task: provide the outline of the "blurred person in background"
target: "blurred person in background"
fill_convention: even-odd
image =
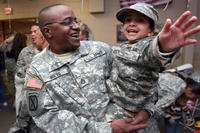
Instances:
[[[179,127],[183,126],[179,123],[182,123],[184,127],[185,126],[195,126],[193,125],[194,123],[192,122],[195,122],[194,117],[195,117],[192,111],[196,109],[195,104],[200,97],[200,82],[197,82],[191,78],[186,78],[185,80],[186,86],[182,95],[178,97],[176,101],[169,107],[165,110],[163,114],[165,127],[165,133],[181,133],[181,128]]]
[[[180,123],[185,126],[192,126],[192,124],[190,120],[194,119],[192,118],[194,113],[192,113],[196,102],[198,98],[199,100],[200,94],[200,73],[197,72],[199,71],[194,71],[191,64],[185,64],[175,68],[169,69],[159,74],[159,82],[158,80],[159,85],[159,89],[158,95],[159,93],[159,99],[156,105],[158,107],[162,107],[163,110],[161,115],[160,120],[164,119],[164,128],[166,133],[180,133],[181,131],[181,127]],[[164,107],[168,107],[166,108],[164,110]]]
[[[12,46],[10,50],[8,51],[6,51],[6,56],[9,58],[14,58],[16,63],[19,55],[19,54],[24,47],[26,47],[27,36],[25,34],[21,33],[16,33],[16,35],[14,37]],[[8,76],[12,76],[12,78],[14,78],[14,74],[16,73],[9,73],[7,74],[12,74]],[[13,101],[13,107],[15,107],[15,103]],[[14,88],[14,93],[16,90],[14,86]]]
[[[8,103],[6,102],[5,91],[5,86],[3,80],[3,75],[2,74],[5,69],[5,63],[4,56],[4,52],[0,50],[0,108],[3,104],[3,106],[7,106]]]
[[[27,36],[25,34],[21,33],[16,33],[16,34],[13,40],[13,44],[11,48],[11,50],[6,52],[7,57],[12,58],[14,58],[16,62],[17,62],[17,61],[19,54],[23,48],[27,46],[26,42],[27,40]]]
[[[9,102],[10,100],[11,104],[13,104],[15,92],[14,82],[14,78],[15,68],[16,62],[14,57],[9,58],[6,54],[6,53],[11,51],[13,45],[13,41],[15,36],[17,32],[16,31],[12,31],[7,39],[6,39],[1,43],[0,48],[4,53],[5,67],[4,71],[2,73],[3,81],[5,85],[5,91],[6,95],[9,99]]]
[[[87,40],[85,41],[89,40],[93,40],[93,36],[92,32],[88,26],[88,25],[84,23],[81,21],[79,22],[80,28],[80,34],[79,35],[80,41]]]

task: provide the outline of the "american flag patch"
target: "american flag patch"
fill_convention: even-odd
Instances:
[[[32,78],[28,79],[26,86],[29,88],[35,88],[41,90],[43,86],[43,82],[40,80],[35,78]]]

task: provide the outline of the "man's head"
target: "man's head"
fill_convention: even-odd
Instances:
[[[156,10],[150,5],[145,3],[137,3],[129,7],[120,9],[117,13],[116,16],[116,17],[119,21],[123,23],[124,26],[123,27],[124,33],[127,38],[129,41],[133,41],[139,39],[149,36],[152,36],[154,33],[154,28],[158,20],[158,14]]]
[[[75,15],[71,8],[67,6],[59,4],[55,4],[44,8],[39,12],[39,16],[38,18],[40,27],[43,34],[48,42],[49,42],[51,51],[56,52],[54,53],[60,54],[75,50],[76,49],[80,46],[79,34],[80,30],[79,26],[76,19]]]
[[[39,51],[41,51],[45,46],[46,48],[46,41],[40,30],[39,26],[36,24],[34,25],[32,25],[31,28],[31,36],[32,42]]]
[[[87,24],[84,23],[80,21],[79,23],[80,31],[79,37],[81,41],[84,40],[93,40],[92,33],[90,29]]]
[[[80,32],[79,36],[80,40],[89,40],[89,36],[90,32],[89,27],[85,24],[84,23],[80,23]]]

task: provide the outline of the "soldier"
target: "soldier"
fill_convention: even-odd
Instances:
[[[106,109],[114,105],[110,101],[105,83],[105,80],[110,76],[110,72],[112,60],[111,53],[111,48],[103,42],[87,41],[82,41],[80,44],[79,35],[80,30],[74,13],[70,7],[64,5],[56,4],[43,8],[40,12],[38,18],[41,30],[49,44],[49,48],[44,50],[35,56],[26,74],[26,80],[24,92],[24,97],[21,103],[21,109],[18,117],[20,118],[29,120],[24,125],[29,124],[29,129],[34,126],[34,130],[29,130],[29,132],[77,132],[75,133],[84,132],[91,132],[96,133],[100,132],[104,133],[127,132],[135,131],[145,127],[145,123],[139,123],[144,120],[141,116],[136,118],[138,122],[137,124],[130,123],[135,119],[116,119],[109,123],[106,121],[105,114]],[[187,29],[194,21],[190,19],[185,22],[185,20],[190,13],[186,11],[178,20],[175,25],[176,30],[171,30],[171,24],[167,23],[160,35],[160,48],[164,52],[174,51],[189,43],[195,43],[197,40],[188,41],[184,41],[185,38],[189,39],[190,35],[200,31],[200,27],[196,27],[192,29],[189,34],[184,35],[179,33],[187,33]],[[183,40],[181,44],[177,43],[176,38],[167,33],[171,32],[174,33],[175,31],[180,34],[175,34],[181,40]],[[28,115],[24,113],[22,109],[28,109]],[[179,30],[183,24],[188,26],[183,27],[184,31]],[[159,56],[161,56],[158,51],[158,49],[155,49]]]
[[[31,26],[31,34],[32,44],[24,48],[21,52],[17,61],[16,70],[15,78],[16,96],[16,104],[18,104],[18,98],[20,98],[21,89],[23,88],[25,75],[26,71],[30,64],[34,56],[38,53],[43,49],[48,46],[48,44],[42,34],[40,30],[38,25],[36,24]],[[16,112],[18,112],[18,105],[16,108]]]
[[[20,103],[23,97],[22,96],[22,91],[25,81],[25,74],[34,56],[40,52],[49,45],[48,44],[48,43],[44,37],[41,32],[38,24],[35,24],[31,26],[31,36],[32,44],[28,45],[27,47],[23,48],[19,55],[16,65],[15,80],[15,85],[16,91],[15,98],[16,116],[17,119],[16,120],[17,122],[13,124],[9,132],[14,132],[20,130],[21,127],[24,131],[25,130],[27,129],[22,128],[28,126],[26,125],[27,124],[23,125],[24,124],[23,120],[19,119],[18,118],[19,114],[19,109]],[[24,107],[24,112],[26,112],[26,110]],[[20,126],[20,129],[18,125],[15,124],[19,124]],[[19,120],[19,123],[18,122]]]
[[[11,100],[13,104],[13,102],[15,91],[14,81],[14,77],[16,62],[14,58],[10,58],[5,54],[10,51],[13,45],[13,41],[16,33],[14,30],[9,37],[5,40],[4,41],[0,46],[0,51],[1,49],[4,53],[5,67],[2,74],[3,78],[3,83],[4,81],[7,97],[9,97]]]
[[[31,62],[34,56],[38,53],[43,49],[48,46],[48,44],[46,40],[42,34],[39,28],[38,24],[36,24],[31,26],[31,34],[32,44],[27,46],[28,47],[23,48],[19,55],[16,65],[15,80],[16,96],[15,94],[16,110],[16,114],[18,114],[19,101],[21,97],[21,91],[23,87],[25,81],[24,81],[26,70],[28,69]]]
[[[93,40],[93,37],[92,32],[88,26],[88,25],[80,21],[80,32],[79,37],[81,41],[84,40]]]

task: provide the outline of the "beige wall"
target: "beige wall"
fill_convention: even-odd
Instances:
[[[88,25],[91,29],[94,35],[94,39],[103,41],[112,45],[116,45],[116,26],[118,23],[116,19],[115,18],[115,14],[116,12],[119,8],[119,0],[104,0],[104,9],[105,9],[104,13],[101,13],[93,14],[89,12],[89,4],[90,0],[10,0],[10,5],[13,9],[13,15],[10,16],[11,19],[22,18],[28,18],[37,17],[38,11],[45,6],[55,3],[61,3],[66,4],[70,6],[74,9],[75,13],[77,16],[79,18]],[[164,7],[164,6],[157,7],[158,10],[160,15],[160,21],[159,23],[163,24],[165,19],[169,16],[173,20],[179,16],[183,11],[187,10],[187,4],[188,0],[173,0],[172,5],[171,3],[167,9],[168,10],[163,11]],[[199,53],[200,46],[191,46],[184,49],[182,50],[184,54],[176,63],[177,64],[188,63],[188,62],[193,64],[195,68],[200,68],[200,63],[198,60],[200,54]],[[198,16],[200,19],[199,13],[200,8],[200,4],[199,0],[191,0],[190,6],[189,9],[191,10],[193,14]],[[8,15],[4,15],[4,8],[7,7],[7,3],[3,3],[1,0],[0,7],[0,20],[3,20],[8,19]],[[200,43],[200,35],[199,33],[197,37],[199,41]],[[83,1],[83,7],[82,5],[81,1],[82,3]]]

